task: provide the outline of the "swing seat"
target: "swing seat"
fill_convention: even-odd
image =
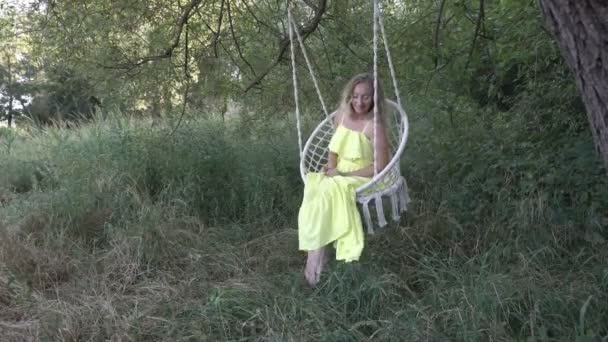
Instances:
[[[410,201],[406,179],[401,175],[400,166],[400,161],[407,142],[409,125],[406,111],[396,103],[387,99],[384,114],[387,136],[389,145],[390,161],[384,169],[379,172],[367,183],[356,189],[356,199],[360,206],[368,234],[374,234],[374,226],[369,206],[373,202],[376,213],[377,226],[382,229],[387,223],[384,211],[384,198],[389,198],[390,200],[393,221],[398,221],[402,213],[407,210],[407,206]],[[323,166],[327,164],[329,151],[328,146],[335,131],[334,118],[337,112],[333,112],[322,121],[314,130],[304,145],[300,161],[300,172],[304,183],[308,172],[321,172]]]

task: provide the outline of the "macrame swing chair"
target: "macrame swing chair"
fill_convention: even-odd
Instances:
[[[407,142],[409,125],[407,115],[404,109],[399,95],[395,73],[385,33],[382,15],[379,7],[378,0],[373,0],[373,40],[374,62],[373,74],[374,78],[374,103],[378,103],[377,87],[378,83],[378,30],[380,28],[395,93],[396,102],[387,99],[384,113],[385,129],[389,145],[390,161],[383,170],[378,171],[377,162],[376,140],[374,143],[374,175],[369,182],[356,189],[356,200],[360,206],[368,234],[374,234],[374,220],[380,228],[388,224],[384,212],[383,198],[389,198],[391,203],[392,219],[398,222],[401,214],[407,210],[407,206],[410,201],[406,180],[401,174],[399,162],[403,154]],[[328,145],[335,131],[334,118],[337,112],[328,113],[298,28],[293,18],[291,11],[288,5],[288,23],[291,48],[291,57],[296,119],[300,157],[300,171],[302,179],[306,182],[306,174],[310,172],[320,172],[328,159]],[[295,34],[326,117],[314,130],[304,145],[302,145],[302,132],[298,96],[295,56],[294,34]],[[379,122],[378,106],[374,106],[374,137],[377,137],[377,129]],[[373,221],[370,209],[373,200],[376,213]]]

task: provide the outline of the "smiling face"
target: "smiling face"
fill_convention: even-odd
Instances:
[[[372,109],[373,99],[373,87],[367,82],[361,82],[354,87],[350,102],[353,112],[357,114],[362,115],[366,114]]]

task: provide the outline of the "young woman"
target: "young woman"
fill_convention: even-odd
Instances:
[[[378,159],[376,163],[379,172],[387,165],[389,156],[383,116],[384,99],[382,89],[378,85],[378,103],[374,103],[374,85],[373,76],[369,74],[360,74],[352,78],[344,88],[340,106],[333,122],[337,127],[329,145],[329,155],[328,162],[322,173],[307,173],[303,199],[298,218],[299,249],[308,252],[305,273],[306,280],[313,287],[320,281],[320,276],[327,261],[326,246],[332,242],[336,250],[336,259],[348,262],[359,260],[364,244],[364,237],[361,219],[356,204],[356,189],[370,180],[374,173],[374,154]],[[379,138],[374,138],[374,105],[378,108],[379,118],[376,129]]]

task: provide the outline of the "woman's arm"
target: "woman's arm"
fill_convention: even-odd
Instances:
[[[327,164],[323,167],[323,171],[326,176],[335,176],[340,174],[337,170],[337,154],[333,152],[329,152],[328,155],[328,160]]]
[[[335,170],[337,166],[337,162],[338,156],[336,153],[329,151],[328,154],[328,160],[324,167],[323,168],[324,173],[329,176],[328,171],[329,170]],[[334,116],[333,121],[334,127],[335,125],[336,127],[341,120],[341,115],[343,115],[339,112]],[[333,173],[335,172],[331,172],[329,173]]]
[[[335,153],[330,151],[328,154],[328,161],[326,165],[326,166],[328,169],[337,167],[337,159],[338,155]]]

